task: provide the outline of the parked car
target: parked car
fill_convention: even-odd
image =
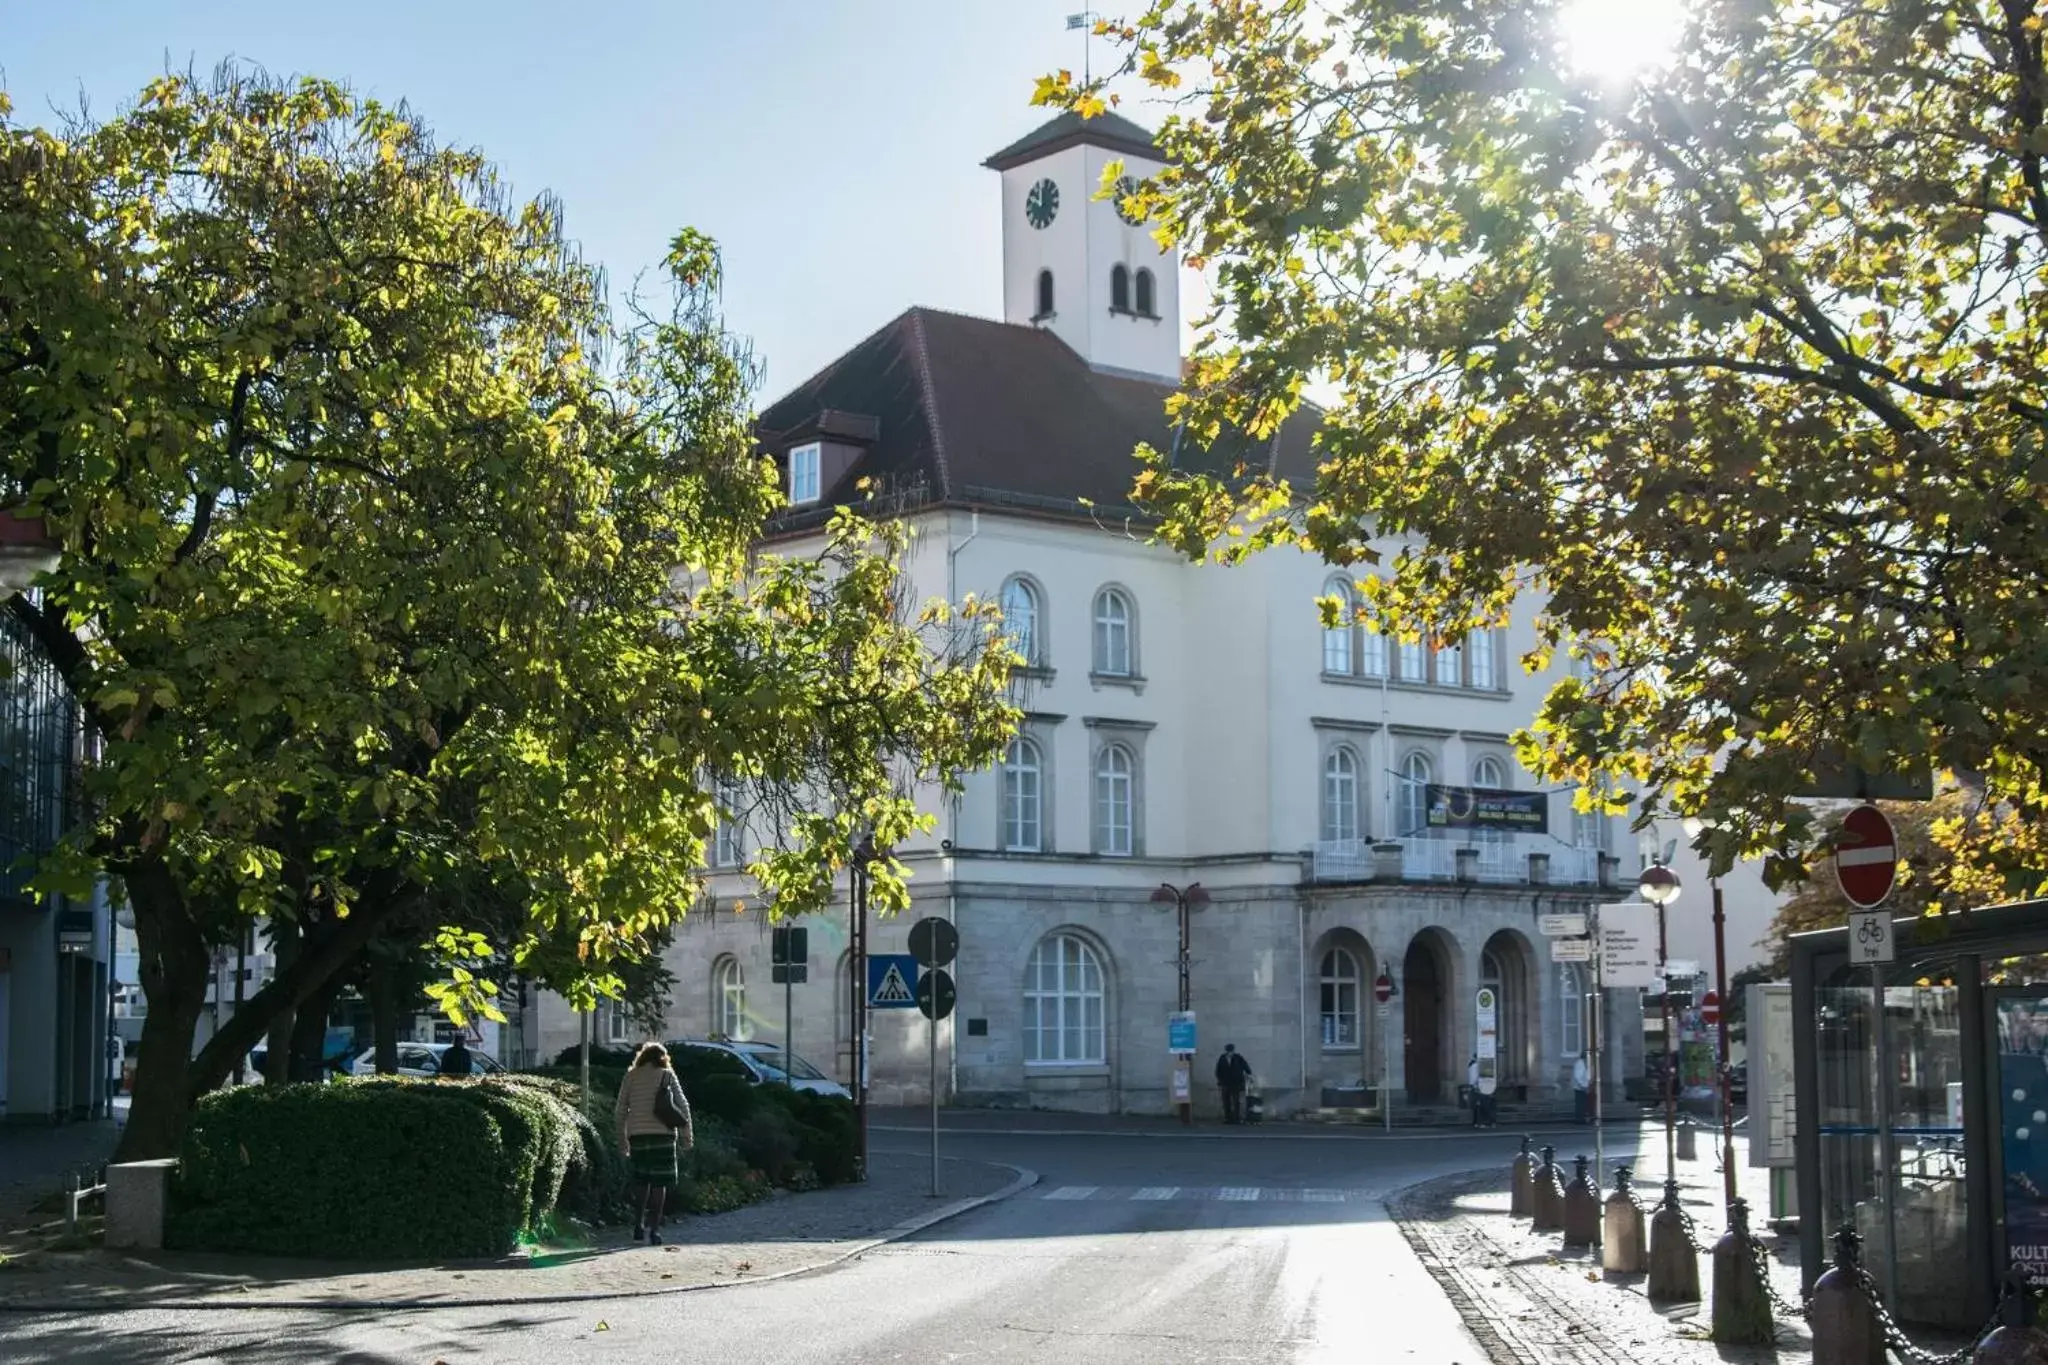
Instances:
[[[437,1077],[440,1073],[440,1059],[450,1046],[444,1043],[402,1042],[398,1044],[398,1075],[417,1077]],[[472,1076],[503,1072],[505,1068],[489,1054],[471,1048]],[[351,1074],[358,1076],[377,1075],[375,1048],[371,1048],[357,1056],[350,1068]]]
[[[787,1083],[800,1090],[851,1099],[847,1090],[813,1066],[799,1054],[790,1055],[789,1062],[790,1077],[786,1077],[783,1069],[785,1054],[779,1045],[762,1041],[744,1041],[721,1038],[686,1038],[667,1041],[666,1045],[672,1054],[685,1048],[718,1052],[737,1059],[754,1083]]]

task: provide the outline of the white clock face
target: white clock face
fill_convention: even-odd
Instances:
[[[1137,226],[1144,222],[1143,215],[1131,211],[1125,203],[1126,199],[1137,194],[1140,188],[1139,183],[1134,177],[1126,175],[1120,178],[1116,185],[1114,202],[1118,216],[1127,224]]]
[[[1044,229],[1054,221],[1059,207],[1059,193],[1057,185],[1049,178],[1039,180],[1028,192],[1024,204],[1024,213],[1030,225],[1036,229]]]

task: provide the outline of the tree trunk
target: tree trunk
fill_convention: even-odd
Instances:
[[[389,959],[375,954],[369,964],[369,988],[374,1038],[375,1068],[378,1075],[391,1075],[397,1073],[399,1015],[393,965]]]
[[[265,1081],[270,1084],[284,1084],[290,1077],[290,1053],[295,1011],[288,1007],[279,1010],[269,1026],[266,1042]],[[296,921],[279,920],[273,922],[274,977],[282,975],[297,958],[300,946],[300,928]]]
[[[131,1161],[173,1156],[188,1122],[194,1095],[185,1083],[197,1022],[203,1008],[210,960],[208,949],[167,869],[155,862],[121,869],[135,917],[139,951],[139,977],[148,1005],[139,1045],[131,1109],[117,1152],[118,1161]]]
[[[295,1082],[317,1082],[324,1078],[326,1027],[333,1002],[342,987],[341,973],[336,971],[297,1006],[290,1042],[291,1064],[290,1079]]]

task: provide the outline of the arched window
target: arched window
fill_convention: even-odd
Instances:
[[[1135,669],[1133,614],[1129,598],[1118,588],[1104,588],[1095,597],[1093,671],[1100,675],[1120,677],[1133,676]]]
[[[1476,829],[1469,831],[1469,844],[1479,850],[1479,869],[1488,879],[1506,874],[1510,847],[1507,832],[1495,829]],[[1498,757],[1483,754],[1472,766],[1472,786],[1496,789],[1507,789],[1509,785],[1505,767]]]
[[[743,1040],[751,1037],[751,1026],[746,1007],[746,993],[743,970],[738,960],[727,955],[714,965],[713,1017],[715,1029],[720,1034],[736,1040]]]
[[[1013,577],[1003,585],[1000,602],[1006,637],[1025,668],[1042,666],[1040,633],[1038,628],[1040,615],[1038,592],[1031,582],[1021,577]]]
[[[1118,312],[1130,312],[1130,275],[1126,267],[1120,263],[1112,267],[1111,278],[1111,310]]]
[[[1135,283],[1135,311],[1140,315],[1146,317],[1156,317],[1154,294],[1154,279],[1151,271],[1141,268],[1136,272]]]
[[[1095,851],[1104,855],[1129,856],[1134,852],[1136,763],[1131,751],[1122,744],[1113,743],[1104,746],[1097,756],[1093,778]]]
[[[1568,963],[1559,965],[1559,988],[1561,996],[1561,1048],[1563,1056],[1570,1058],[1579,1056],[1584,1050],[1584,1028],[1585,992],[1583,979],[1578,965]]]
[[[1048,318],[1054,314],[1054,284],[1052,272],[1048,269],[1042,269],[1037,278],[1037,310],[1034,320]]]
[[[1039,852],[1042,848],[1042,794],[1040,750],[1034,740],[1020,736],[1011,743],[1002,765],[1002,835],[1004,850],[1016,852]]]
[[[1433,767],[1427,755],[1412,751],[1403,761],[1397,802],[1396,835],[1400,837],[1414,837],[1427,833],[1427,784],[1433,781]]]
[[[1504,767],[1498,758],[1491,755],[1484,755],[1478,759],[1473,768],[1472,782],[1475,787],[1499,789],[1507,789],[1508,785]]]
[[[1361,975],[1358,959],[1347,949],[1333,948],[1323,954],[1320,971],[1320,1015],[1322,1046],[1325,1051],[1355,1050],[1359,1045],[1359,1007]]]
[[[1473,631],[1467,638],[1469,681],[1470,686],[1476,689],[1495,690],[1500,686],[1497,674],[1495,630],[1486,628]]]
[[[1027,968],[1024,995],[1024,1061],[1041,1064],[1100,1064],[1106,1061],[1104,977],[1100,959],[1087,942],[1072,934],[1055,934],[1038,942]]]
[[[1322,839],[1327,842],[1355,841],[1361,838],[1358,791],[1358,759],[1350,746],[1340,745],[1330,749],[1324,760],[1322,792]]]
[[[1353,672],[1356,655],[1354,638],[1357,630],[1355,615],[1357,600],[1355,588],[1349,580],[1340,576],[1331,580],[1326,586],[1326,595],[1339,601],[1339,624],[1323,630],[1323,671],[1328,674],[1349,675]]]

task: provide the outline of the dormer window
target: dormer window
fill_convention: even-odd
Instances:
[[[788,458],[788,497],[792,506],[817,502],[821,495],[821,445],[816,442],[792,448]]]

